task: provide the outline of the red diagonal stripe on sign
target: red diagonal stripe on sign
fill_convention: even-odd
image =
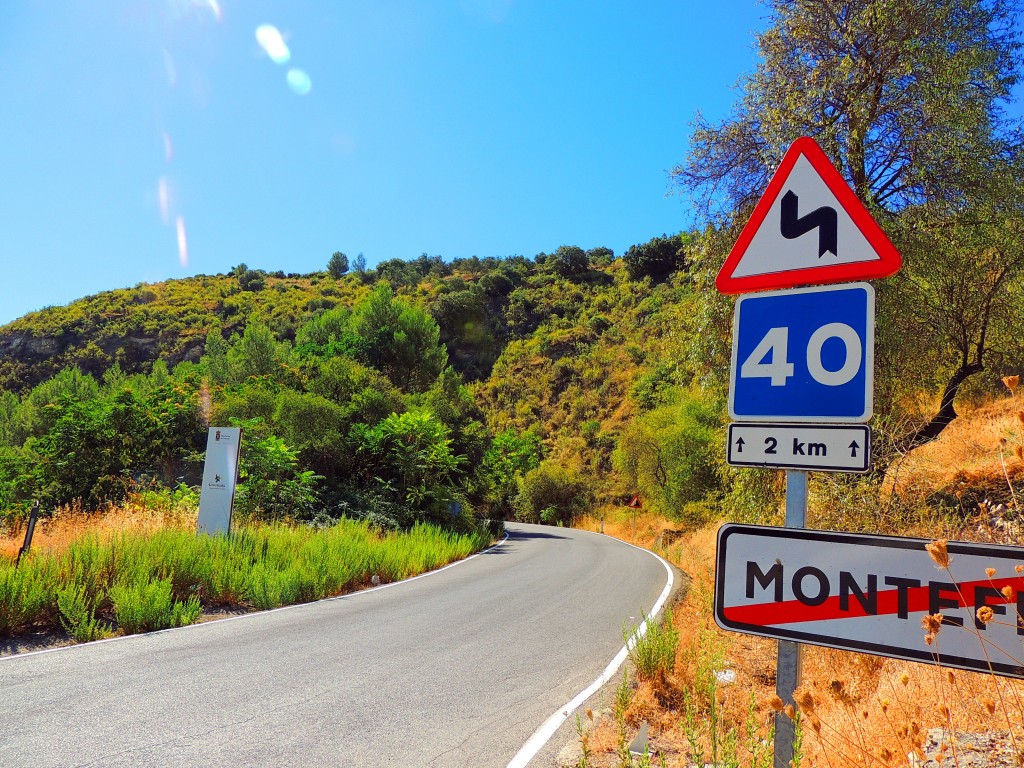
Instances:
[[[855,596],[850,596],[846,610],[840,609],[840,599],[839,595],[831,596],[818,606],[810,606],[797,600],[725,607],[723,611],[725,619],[734,623],[762,626],[782,625],[803,622],[853,618],[875,615],[897,614],[899,589],[885,589],[877,592],[877,613],[868,613]],[[956,589],[942,590],[943,599],[956,599],[961,607],[975,607],[975,587],[992,587],[1000,591],[1005,587],[1024,583],[1024,578],[1004,578],[958,583]],[[929,611],[929,586],[906,588],[908,613]],[[989,596],[988,605],[1012,604],[1014,598],[997,598]]]

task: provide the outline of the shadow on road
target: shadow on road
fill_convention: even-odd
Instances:
[[[569,537],[552,533],[533,531],[517,531],[509,530],[510,539],[514,540],[523,539],[560,539],[565,540]]]

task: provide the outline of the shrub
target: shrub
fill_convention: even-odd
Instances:
[[[15,634],[26,630],[42,618],[53,599],[50,583],[50,576],[41,562],[30,555],[23,559],[19,568],[6,558],[0,557],[0,637]]]
[[[262,439],[256,438],[247,440],[240,458],[239,481],[234,504],[235,511],[243,518],[268,520],[291,519],[306,519],[312,516],[317,503],[317,481],[322,478],[311,471],[299,469],[298,453],[287,445],[280,438],[270,435]]]
[[[720,494],[723,484],[720,468],[721,436],[718,409],[695,393],[675,392],[674,402],[647,413],[623,431],[613,457],[617,468],[653,509],[675,520],[686,520],[694,525],[703,522],[707,509],[698,503]]]
[[[672,609],[667,609],[661,622],[648,620],[646,633],[639,636],[637,626],[630,629],[624,629],[623,635],[629,650],[629,657],[634,666],[638,680],[661,682],[674,670],[676,655],[680,640],[680,632],[673,627]]]
[[[72,583],[57,591],[56,597],[61,623],[69,634],[78,642],[91,642],[109,635],[109,627],[102,623],[95,615],[98,606],[106,596],[101,592],[91,598],[84,584]]]
[[[127,634],[170,628],[193,623],[202,611],[199,599],[193,596],[183,602],[173,599],[171,578],[152,580],[135,576],[113,584],[109,593],[118,627]]]
[[[570,524],[576,516],[585,512],[592,502],[593,496],[589,483],[577,472],[564,467],[552,461],[546,461],[525,474],[518,484],[518,493],[513,503],[516,511],[516,519],[526,522],[541,522],[547,524]]]

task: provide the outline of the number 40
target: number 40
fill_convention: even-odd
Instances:
[[[828,323],[817,329],[809,338],[806,355],[807,370],[816,381],[827,386],[838,386],[846,384],[858,374],[863,357],[863,347],[857,332],[846,323]],[[740,378],[769,378],[771,386],[785,386],[787,379],[794,376],[794,364],[788,361],[788,327],[776,327],[769,330],[742,364],[740,370]],[[838,338],[845,344],[846,357],[844,364],[836,371],[827,370],[822,363],[821,356],[823,346],[830,338]],[[765,361],[770,355],[770,362]]]

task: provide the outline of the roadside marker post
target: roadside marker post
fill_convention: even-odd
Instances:
[[[873,414],[874,289],[862,280],[892,276],[902,267],[902,257],[813,138],[801,137],[791,145],[716,277],[716,287],[722,294],[743,294],[735,305],[729,399],[729,418],[741,422],[729,425],[728,461],[729,465],[786,469],[786,530],[806,528],[808,471],[863,472],[870,470],[870,428],[863,425]],[[777,693],[785,703],[795,706],[794,693],[801,680],[801,645],[789,636],[767,634],[778,639]],[[775,719],[774,767],[789,768],[794,755],[795,722],[781,712]],[[734,628],[719,621],[723,629]]]
[[[22,546],[19,550],[15,562],[15,568],[19,564],[22,556],[28,552],[31,546],[35,528],[38,520],[40,504],[38,500],[33,500],[29,518],[26,529],[25,538]]]

